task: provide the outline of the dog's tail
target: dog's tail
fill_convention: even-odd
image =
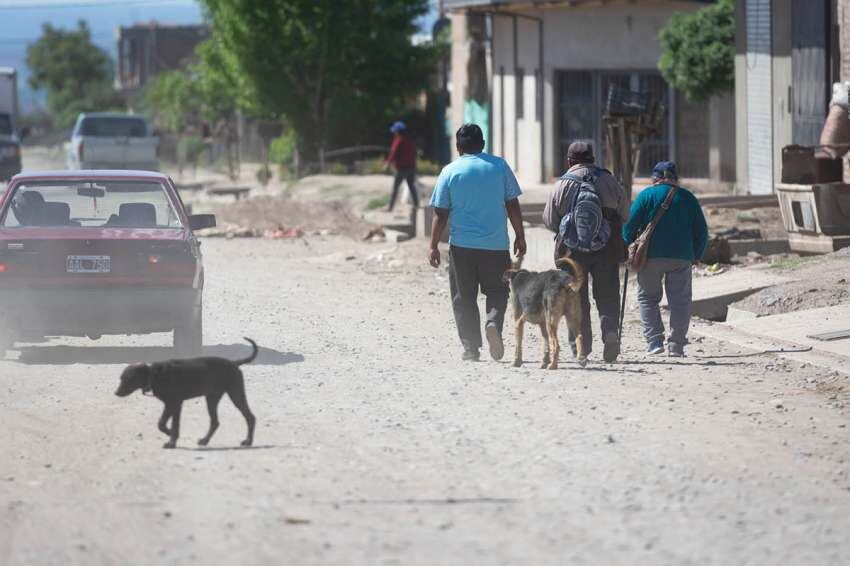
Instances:
[[[245,340],[250,343],[253,349],[252,354],[248,357],[244,359],[232,361],[237,366],[239,366],[250,363],[255,360],[259,352],[259,349],[256,343],[250,338],[244,337],[244,341]]]
[[[575,292],[579,292],[585,281],[585,275],[583,270],[577,262],[567,256],[556,261],[555,264],[559,269],[569,268],[573,275],[572,281],[567,286]]]

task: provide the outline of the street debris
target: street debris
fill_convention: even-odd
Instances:
[[[282,225],[278,225],[277,227],[265,230],[228,223],[217,227],[201,230],[197,232],[198,237],[211,238],[223,238],[227,239],[240,238],[292,239],[297,239],[305,236],[305,231],[299,226],[288,228]],[[330,230],[325,233],[330,234]]]

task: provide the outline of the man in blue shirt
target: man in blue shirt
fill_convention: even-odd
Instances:
[[[669,206],[659,221],[650,239],[646,265],[638,274],[638,300],[644,336],[648,344],[647,354],[656,355],[664,353],[664,327],[659,307],[659,303],[665,290],[670,311],[670,334],[668,342],[668,355],[676,357],[683,357],[690,322],[692,298],[692,264],[702,258],[708,239],[707,224],[700,204],[694,194],[679,186],[675,163],[663,160],[655,166],[652,176],[654,184],[642,190],[632,204],[629,221],[623,226],[623,238],[627,244],[633,242],[652,221],[673,187],[677,187]]]
[[[438,244],[447,224],[451,219],[450,236],[449,270],[453,309],[460,339],[464,349],[463,360],[477,361],[482,343],[479,311],[477,301],[479,287],[486,297],[486,319],[485,330],[492,359],[500,360],[504,354],[502,330],[510,290],[502,275],[510,268],[509,239],[507,224],[509,218],[515,232],[514,251],[518,257],[525,255],[526,247],[521,211],[518,199],[521,190],[511,169],[503,159],[482,152],[485,144],[480,126],[466,123],[456,132],[456,144],[460,157],[442,170],[432,196],[431,205],[436,212],[432,226],[429,261],[434,268],[439,267],[441,260]]]

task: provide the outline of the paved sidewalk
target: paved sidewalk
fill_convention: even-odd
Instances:
[[[810,335],[850,329],[850,303],[836,306],[747,319],[739,319],[724,323],[716,323],[696,322],[692,331],[696,334],[726,341],[745,347],[757,350],[799,350],[812,349],[805,352],[778,352],[780,356],[850,375],[850,338],[831,341],[822,341],[809,338]]]

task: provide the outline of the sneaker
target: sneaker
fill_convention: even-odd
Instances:
[[[492,359],[498,361],[502,359],[504,355],[504,344],[500,333],[496,324],[486,324],[485,331],[487,340],[489,347],[489,351]]]
[[[476,348],[475,350],[465,350],[462,356],[462,361],[476,361],[476,362],[480,360],[480,356],[479,352]]]
[[[616,334],[609,334],[604,339],[603,359],[607,363],[611,363],[615,362],[620,352],[620,345],[618,337]]]
[[[663,342],[659,340],[660,341],[654,341],[649,344],[647,351],[647,355],[657,355],[665,353]]]
[[[684,357],[684,346],[678,343],[670,342],[668,345],[668,356],[673,357]]]

